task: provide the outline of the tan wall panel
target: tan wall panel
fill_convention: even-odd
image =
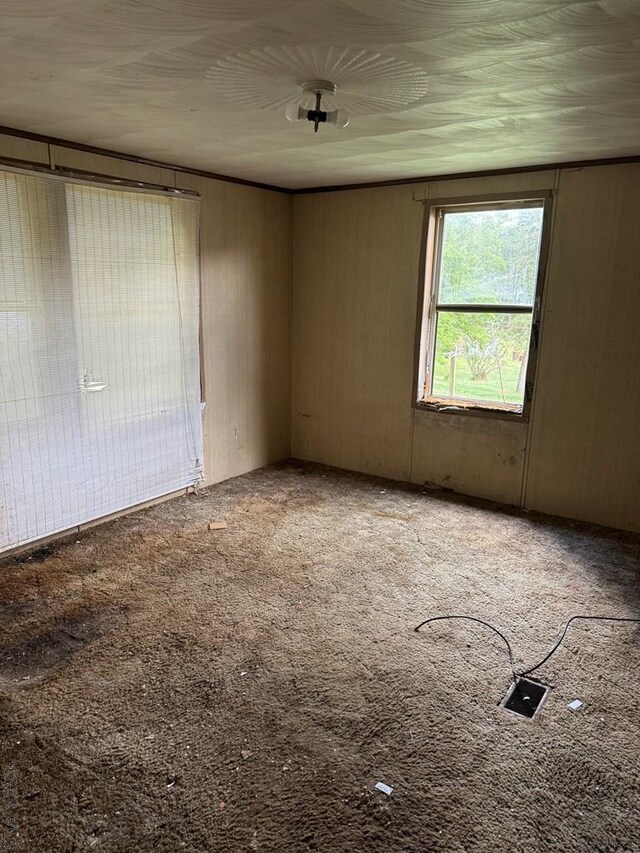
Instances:
[[[45,143],[8,135],[0,134],[0,157],[4,157],[27,161],[32,163],[45,164],[49,164],[49,156],[48,145]]]
[[[532,420],[525,505],[533,509],[640,531],[640,165],[627,165],[561,171],[543,323],[542,342]]]
[[[506,503],[518,505],[521,500],[527,436],[527,424],[523,422],[416,411],[412,461],[412,481],[418,483],[427,481],[447,486],[457,491]],[[425,185],[427,199],[443,199],[551,189],[556,179],[555,171],[537,172],[430,182]]]
[[[466,179],[366,190],[295,196],[294,201],[294,255],[292,455],[341,467],[417,482],[437,482],[468,493],[514,504],[520,503],[527,430],[526,423],[421,412],[412,409],[414,380],[414,343],[420,263],[423,209],[414,199],[453,197],[552,188],[556,176],[553,170],[539,173]]]
[[[486,418],[457,416],[431,412],[417,412],[415,417],[412,480],[416,483],[430,482],[467,494],[516,505],[520,504],[527,429],[524,423]]]
[[[497,193],[503,193],[525,192],[553,188],[556,174],[552,169],[547,171],[531,172],[483,177],[450,179],[442,181],[434,181],[426,184],[428,199],[441,199]]]
[[[207,406],[205,414],[205,464],[207,483],[217,482],[289,456],[290,450],[290,309],[291,201],[287,195],[185,174],[179,176],[181,186],[195,190],[201,194],[201,234],[203,362]]]
[[[92,173],[130,180],[150,183],[168,187],[175,187],[175,174],[173,170],[138,163],[113,157],[89,153],[79,150],[51,145],[51,165],[84,171]]]
[[[408,481],[410,476],[414,334],[423,207],[413,201],[412,186],[294,196],[294,250],[292,454],[296,457]]]

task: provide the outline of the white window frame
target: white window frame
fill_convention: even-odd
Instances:
[[[520,420],[528,419],[532,399],[539,337],[543,285],[547,267],[552,193],[549,189],[524,193],[476,196],[453,199],[434,199],[425,203],[425,219],[416,340],[416,380],[414,403],[415,408],[454,414],[478,415]],[[527,207],[542,207],[543,219],[535,295],[532,306],[483,304],[459,305],[438,302],[441,266],[442,236],[445,213],[485,210],[514,209]],[[438,313],[441,310],[479,313],[532,314],[532,320],[523,405],[485,401],[473,401],[432,395],[432,388]]]

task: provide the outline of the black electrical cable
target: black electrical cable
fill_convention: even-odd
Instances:
[[[563,641],[571,624],[576,620],[595,621],[627,622],[636,623],[640,623],[640,618],[620,617],[594,616],[584,615],[573,615],[567,622],[562,632],[560,637],[551,650],[538,664],[526,670],[519,673],[520,676],[525,676],[539,669],[543,664],[547,662],[559,647]]]
[[[479,623],[489,628],[501,638],[507,646],[513,679],[526,676],[537,670],[552,657],[562,643],[571,624],[577,620],[640,623],[640,618],[579,615],[572,616],[565,625],[559,638],[548,654],[536,665],[516,673],[511,645],[505,636],[491,624],[478,618],[464,615],[447,615],[428,618],[415,627],[416,633],[425,625],[436,621],[452,619],[462,619]]]
[[[459,619],[471,621],[481,624],[489,628],[503,640],[507,647],[508,651],[510,664],[514,680],[517,677],[512,650],[509,642],[503,634],[491,624],[478,618],[464,615],[446,615],[429,618],[420,623],[414,630],[417,632],[425,625],[436,621],[452,619]]]

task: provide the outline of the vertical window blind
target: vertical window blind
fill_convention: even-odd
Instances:
[[[199,314],[198,199],[109,187],[51,177],[5,171],[0,176],[0,551],[22,544],[191,485],[203,478],[199,356]]]

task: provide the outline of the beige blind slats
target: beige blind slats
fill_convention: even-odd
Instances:
[[[0,551],[196,483],[203,476],[198,337],[199,315],[198,200],[105,188],[37,176],[0,171]]]

